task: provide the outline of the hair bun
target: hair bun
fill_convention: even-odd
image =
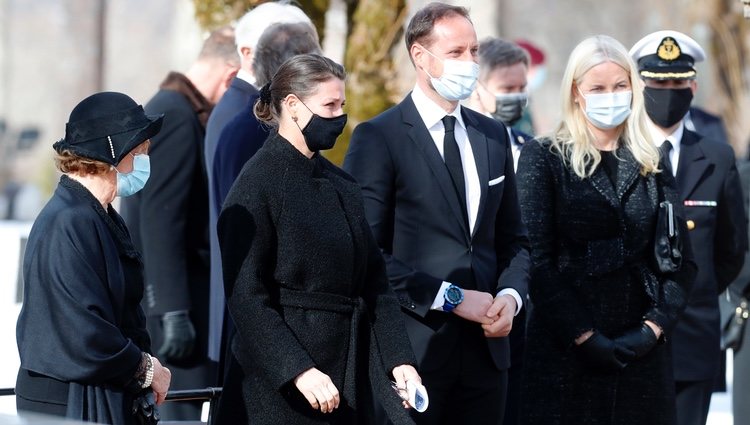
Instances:
[[[272,99],[271,96],[270,81],[260,88],[260,99],[263,103],[267,104],[271,104]]]

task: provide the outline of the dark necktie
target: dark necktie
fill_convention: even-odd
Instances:
[[[465,222],[468,227],[468,218],[466,200],[466,191],[462,163],[459,148],[456,141],[454,131],[456,118],[449,115],[442,119],[445,131],[444,138],[444,160],[449,172],[460,202],[461,209]]]
[[[662,159],[663,168],[671,174],[675,174],[673,172],[670,153],[673,147],[669,140],[665,140],[659,148]]]

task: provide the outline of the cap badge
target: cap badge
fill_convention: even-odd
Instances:
[[[657,50],[657,55],[660,59],[668,61],[672,61],[676,59],[681,55],[681,51],[679,46],[673,37],[665,37],[662,41]]]

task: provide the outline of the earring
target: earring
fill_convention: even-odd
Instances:
[[[293,116],[292,119],[294,122],[297,122],[298,120],[297,116]]]

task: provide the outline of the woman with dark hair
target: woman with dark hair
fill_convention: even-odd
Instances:
[[[403,389],[408,381],[421,383],[399,311],[400,307],[386,279],[384,262],[365,220],[361,190],[351,177],[325,159],[318,151],[332,148],[347,120],[343,112],[345,75],[342,66],[322,56],[310,54],[295,56],[283,64],[270,82],[262,88],[254,110],[257,118],[275,128],[262,148],[247,163],[227,196],[218,226],[228,307],[238,331],[232,343],[233,354],[245,370],[242,392],[249,423],[326,423],[359,424],[372,422],[372,388],[394,423],[412,422],[390,382]]]
[[[148,179],[150,168],[148,157],[149,139],[159,132],[163,117],[150,117],[129,97],[120,93],[106,92],[95,94],[81,101],[71,112],[64,139],[54,144],[56,166],[63,174],[54,195],[37,218],[30,233],[24,260],[24,286],[23,305],[17,323],[17,340],[21,363],[15,390],[18,410],[62,416],[84,421],[115,425],[136,423],[136,414],[149,414],[154,404],[164,402],[172,374],[150,353],[150,342],[140,304],[144,288],[141,257],[134,248],[124,222],[111,205],[116,196],[129,196],[141,189]],[[147,410],[134,413],[136,402]]]

